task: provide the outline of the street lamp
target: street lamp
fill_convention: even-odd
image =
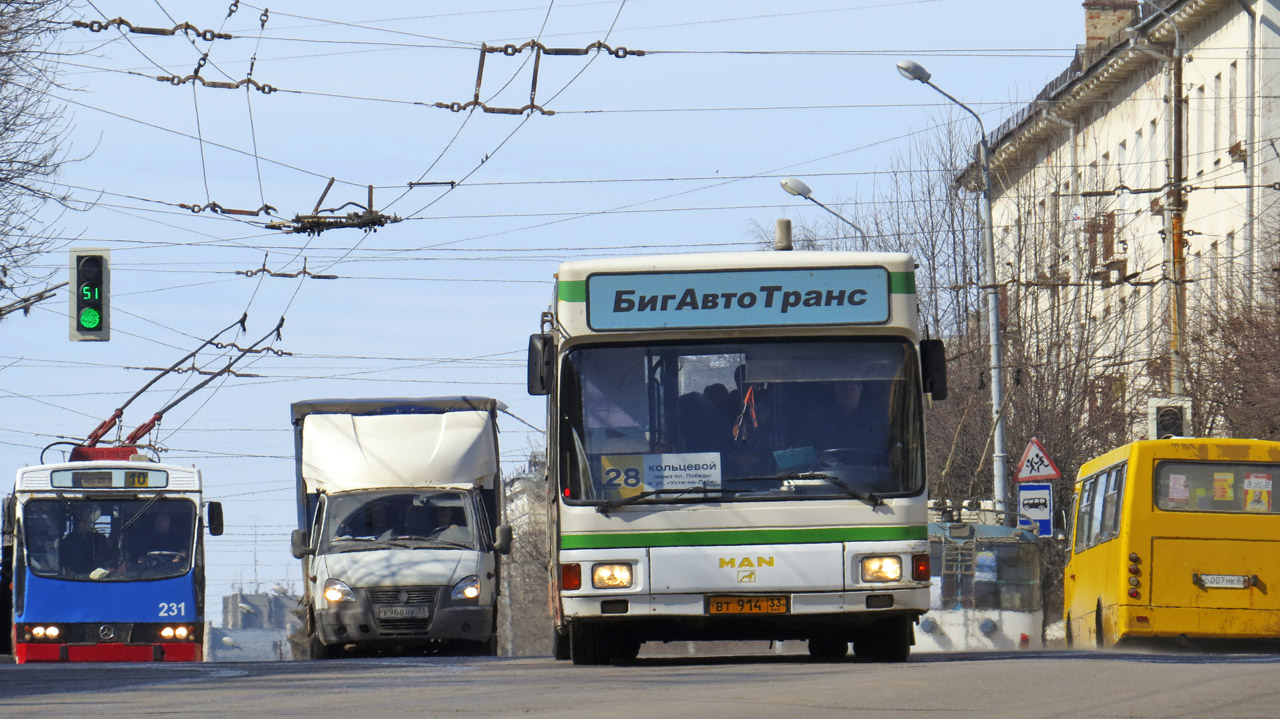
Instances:
[[[817,205],[835,216],[850,226],[862,236],[864,244],[870,242],[867,233],[856,224],[834,210],[812,197],[812,191],[806,183],[796,178],[785,178],[780,183],[783,189],[788,193],[794,196],[799,196]]]
[[[978,121],[980,132],[980,164],[983,182],[982,195],[982,241],[985,266],[985,287],[987,294],[987,306],[990,353],[991,392],[993,427],[992,441],[993,449],[993,495],[998,509],[1004,509],[1008,493],[1007,481],[1008,476],[1004,437],[1003,404],[1003,375],[1002,371],[998,290],[996,282],[991,195],[990,154],[985,128],[979,115],[970,108],[931,82],[931,74],[919,64],[909,59],[897,63],[897,69],[905,78],[927,85],[970,114]]]

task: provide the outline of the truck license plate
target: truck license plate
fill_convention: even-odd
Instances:
[[[385,606],[383,607],[376,607],[375,612],[376,618],[381,619],[424,618],[430,617],[431,608],[427,606]]]
[[[787,596],[708,596],[707,601],[707,614],[786,614],[789,610],[789,600]]]

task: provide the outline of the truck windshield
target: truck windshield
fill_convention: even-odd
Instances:
[[[850,338],[819,341],[758,341],[586,347],[568,351],[561,380],[560,456],[563,497],[572,502],[627,504],[787,499],[874,498],[917,494],[923,489],[922,398],[916,355],[910,342],[897,338]]]
[[[187,500],[161,497],[130,499],[95,499],[62,497],[57,499],[33,499],[23,506],[23,523],[27,562],[36,576],[83,581],[129,581],[182,576],[191,569],[196,523],[195,503]]]
[[[449,546],[474,548],[476,544],[475,522],[471,521],[465,495],[459,492],[411,490],[387,490],[354,492],[331,495],[327,499],[323,537],[319,549],[321,554],[380,549],[390,546],[411,548]]]

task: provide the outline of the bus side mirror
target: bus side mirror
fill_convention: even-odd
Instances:
[[[1066,510],[1060,509],[1054,514],[1053,531],[1053,538],[1058,541],[1065,541],[1067,537],[1066,529],[1067,525],[1067,519]]]
[[[207,505],[207,524],[209,532],[212,536],[221,536],[224,531],[224,522],[222,506],[220,502],[209,502]]]
[[[936,339],[925,339],[920,341],[920,350],[924,391],[931,394],[933,400],[938,401],[945,400],[948,394],[945,350],[942,340]]]
[[[299,559],[314,554],[314,550],[310,547],[306,531],[301,529],[294,529],[291,534],[291,552],[294,557]]]
[[[510,552],[513,539],[513,535],[511,526],[507,524],[500,524],[495,527],[494,549],[504,556]]]
[[[3,526],[3,535],[10,536],[14,533],[14,528],[16,521],[16,498],[11,495],[4,498],[3,505],[3,518],[0,522]]]
[[[549,394],[553,381],[555,346],[552,334],[532,334],[529,339],[528,356],[528,367],[527,386],[529,395],[545,395]]]

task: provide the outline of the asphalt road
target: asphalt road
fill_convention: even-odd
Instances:
[[[1141,718],[1210,717],[1221,719],[1280,716],[1280,655],[1078,652],[1027,653],[916,655],[906,664],[816,663],[801,655],[736,657],[654,657],[617,667],[579,667],[545,658],[373,658],[310,662],[234,663],[185,665],[113,664],[0,666],[0,717],[351,717],[355,719],[399,717],[638,717],[668,719],[784,717],[985,717]]]

